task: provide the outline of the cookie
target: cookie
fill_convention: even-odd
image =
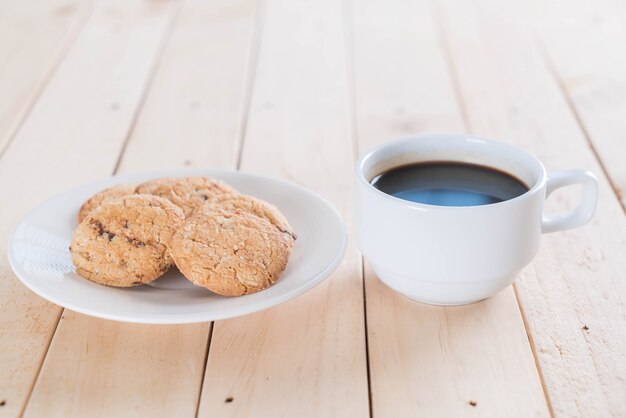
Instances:
[[[280,231],[290,235],[295,241],[296,235],[283,214],[274,206],[265,201],[253,197],[248,195],[231,193],[217,196],[210,203],[213,210],[223,210],[249,213],[267,220]]]
[[[128,287],[148,283],[158,278],[174,264],[169,252],[169,247],[174,233],[184,220],[183,211],[166,199],[155,196],[143,195],[130,195],[117,199],[106,201],[88,215],[74,232],[70,246],[70,252],[77,273],[86,278],[97,283],[111,286]]]
[[[96,194],[83,203],[78,214],[78,223],[82,222],[92,211],[104,202],[109,200],[123,197],[135,193],[135,186],[122,185],[118,185],[106,189]]]
[[[205,177],[184,177],[182,178],[164,178],[147,181],[136,188],[136,193],[153,195],[165,198],[181,208],[186,216],[192,215],[195,210],[200,207],[216,196],[226,194],[237,193],[233,188],[218,180]]]
[[[207,205],[200,209],[181,226],[173,238],[171,253],[177,266],[184,276],[195,284],[206,288],[218,294],[226,296],[235,296],[254,293],[264,289],[274,283],[285,268],[294,243],[293,237],[288,233],[282,232],[266,218],[241,210],[214,209]]]

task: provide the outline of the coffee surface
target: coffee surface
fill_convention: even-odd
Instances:
[[[456,162],[420,162],[393,168],[378,175],[371,182],[373,186],[385,193],[398,198],[414,202],[442,206],[475,206],[492,204],[512,199],[528,191],[528,187],[521,181],[510,174],[485,166]]]

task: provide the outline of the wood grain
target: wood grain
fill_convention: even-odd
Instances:
[[[5,203],[0,208],[2,234],[5,238],[22,215],[34,205],[60,191],[86,181],[107,175],[114,163],[143,90],[144,80],[153,62],[161,35],[171,14],[168,4],[154,5],[134,5],[128,2],[109,2],[95,10],[79,37],[32,110],[0,162],[0,196]],[[22,408],[37,374],[58,320],[61,310],[58,306],[45,302],[21,285],[10,269],[4,255],[6,240],[2,240],[0,250],[3,255],[0,264],[0,327],[3,337],[0,341],[0,388],[4,405],[0,410],[1,415],[16,416]],[[115,74],[115,82],[102,84],[102,80],[110,80],[111,74]],[[113,111],[110,103],[119,103],[122,109]]]
[[[591,224],[583,228],[544,236],[540,253],[517,283],[517,288],[555,416],[618,417],[625,416],[626,370],[626,283],[624,279],[626,242],[626,221],[619,204],[575,119],[523,19],[524,13],[521,3],[504,4],[498,1],[482,0],[471,5],[461,1],[448,0],[441,3],[446,35],[448,39],[460,88],[472,131],[502,139],[535,153],[546,165],[549,171],[574,167],[589,168],[598,175],[601,190],[597,213]],[[552,210],[564,210],[576,203],[570,195],[560,194],[548,199]]]
[[[582,126],[600,158],[625,209],[626,207],[626,170],[624,144],[626,133],[626,53],[624,49],[626,42],[626,8],[624,2],[606,1],[577,1],[557,1],[546,3],[536,1],[528,2],[528,15],[534,17],[531,21],[534,31],[542,46],[547,60]]]
[[[335,273],[321,285],[294,300],[259,313],[215,323],[199,413],[200,417],[220,416],[291,417],[368,416],[368,395],[362,293],[359,256],[351,243],[346,257]],[[278,176],[293,181],[318,192],[328,199],[347,217],[351,183],[352,158],[343,29],[341,4],[333,1],[302,1],[272,0],[267,2],[259,59],[244,143],[241,169]]]
[[[246,69],[251,46],[256,3],[252,0],[208,2],[193,0],[183,5],[165,49],[144,105],[135,125],[118,171],[180,167],[192,164],[203,167],[234,167],[246,79]],[[61,321],[29,404],[28,416],[96,417],[127,416],[146,416],[195,417],[204,370],[210,323],[166,326],[127,324],[90,318],[67,310]],[[67,367],[76,361],[81,367]]]
[[[503,416],[626,417],[626,258],[624,135],[626,128],[625,4],[614,0],[529,1],[477,0],[309,1],[268,0],[266,8],[252,0],[184,1],[177,6],[166,0],[137,1],[43,0],[2,2],[0,20],[0,235],[6,238],[19,218],[37,203],[64,189],[118,172],[175,167],[235,168],[278,176],[316,190],[333,203],[349,222],[353,155],[393,137],[427,131],[470,131],[513,143],[538,155],[550,170],[579,167],[592,169],[599,177],[601,192],[597,216],[586,228],[545,236],[540,254],[514,286],[486,301],[462,308],[438,308],[413,303],[385,287],[366,266],[364,273],[356,247],[351,243],[344,262],[327,282],[291,302],[257,314],[209,325],[145,326],[103,321],[66,311],[37,297],[19,283],[2,255],[0,266],[0,417],[29,416],[324,416]],[[567,190],[548,199],[549,212],[571,208],[578,196]]]
[[[235,168],[238,161],[243,125],[258,40],[255,31],[259,12],[256,0],[218,1],[207,2],[199,0],[191,0],[184,4],[150,92],[139,118],[120,165],[120,171],[140,170],[179,167],[210,168]]]
[[[17,1],[3,3],[0,15],[0,97],[0,153],[5,148],[41,92],[82,26],[92,8],[91,1],[67,0],[44,0],[40,1]]]
[[[411,301],[388,288],[378,279],[370,268],[365,269],[369,355],[371,379],[373,415],[379,417],[398,417],[424,414],[431,417],[490,416],[525,417],[550,415],[545,400],[514,292],[510,287],[489,300],[468,306],[448,308],[430,306]],[[373,1],[353,1],[351,5],[354,39],[356,128],[360,152],[396,137],[428,131],[464,131],[463,112],[456,100],[454,82],[446,63],[447,55],[434,18],[435,12],[427,1],[381,3]]]

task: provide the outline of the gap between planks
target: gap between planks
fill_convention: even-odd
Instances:
[[[114,175],[118,172],[128,145],[131,139],[140,115],[159,67],[165,49],[171,36],[182,7],[181,2],[176,2],[176,5],[171,13],[167,27],[163,32],[159,41],[158,51],[150,67],[139,103],[134,111],[132,119],[129,125],[127,134],[123,142],[112,173]],[[253,39],[248,61],[249,62],[244,91],[244,96],[237,142],[236,167],[238,170],[241,162],[241,151],[243,147],[248,109],[250,104],[251,91],[253,86],[263,21],[265,0],[260,0],[256,13],[252,39]],[[207,338],[203,365],[194,416],[198,415],[204,381],[214,327],[211,321]],[[24,413],[45,362],[48,351],[65,310],[63,309],[58,316],[52,335],[48,342],[46,350],[20,415]]]
[[[6,137],[6,141],[0,145],[0,158],[1,160],[15,137],[48,84],[78,37],[84,26],[93,12],[95,0],[86,0],[87,6],[83,6],[85,10],[81,11],[72,23],[60,45],[57,51],[53,56],[50,63],[49,68],[45,70],[41,78],[36,84],[27,103],[24,107],[22,113],[14,123],[14,127],[7,132]]]
[[[169,21],[166,28],[163,33],[159,42],[158,51],[155,55],[155,59],[151,65],[151,69],[147,76],[145,85],[138,105],[135,111],[125,140],[122,145],[119,156],[112,174],[117,173],[121,159],[133,130],[139,114],[145,100],[160,60],[163,51],[168,39],[171,34],[176,18],[181,8],[181,3],[176,1],[176,5],[170,13]],[[32,394],[40,375],[47,358],[49,349],[54,339],[61,320],[65,312],[65,308],[62,308],[56,319],[54,327],[45,349],[43,356],[36,373],[20,412],[19,417],[23,416],[30,401]],[[82,27],[74,35],[73,40],[77,39],[88,18],[84,19]],[[8,147],[9,141],[0,154],[0,158]],[[63,52],[63,58],[71,48],[69,47]],[[62,58],[55,65],[55,71],[62,61]],[[26,118],[28,111],[20,122],[20,126]],[[46,82],[50,80],[53,74],[53,72],[47,77]],[[12,140],[19,129],[16,129],[13,133],[11,140]],[[29,106],[29,111],[37,100],[33,101]],[[44,88],[42,87],[37,96],[38,99]],[[90,12],[94,11],[92,6]]]
[[[352,18],[353,16],[349,1],[342,0],[342,18],[343,24],[344,46],[346,61],[347,104],[348,108],[349,127],[350,131],[348,137],[353,156],[353,164],[355,164],[359,157],[359,152],[357,132],[357,120],[356,116],[357,110],[355,74],[354,41],[354,28]],[[365,361],[366,368],[368,403],[368,414],[370,418],[373,418],[373,396],[371,379],[367,307],[367,295],[365,281],[365,274],[364,257],[359,254],[361,280],[362,286],[364,333]]]
[[[438,41],[444,57],[445,65],[448,71],[449,78],[451,81],[452,88],[461,117],[462,122],[465,132],[471,132],[471,125],[469,116],[467,110],[467,106],[464,98],[461,92],[461,87],[457,69],[453,58],[449,40],[446,33],[446,29],[442,15],[441,7],[437,1],[431,1],[431,10],[433,10],[432,16],[436,27]]]
[[[171,13],[170,19],[166,28],[162,34],[156,54],[147,76],[143,91],[141,97],[132,117],[126,136],[123,142],[116,162],[112,174],[113,175],[117,174],[129,142],[134,132],[138,118],[142,110],[163,55],[164,50],[171,36],[174,27],[182,7],[182,2],[175,2],[176,5]]]
[[[257,7],[255,11],[255,15],[254,26],[252,32],[252,43],[248,60],[247,71],[245,77],[245,83],[243,101],[239,125],[239,131],[237,136],[236,157],[235,165],[236,170],[240,170],[242,160],[248,117],[250,109],[252,94],[260,50],[261,43],[266,10],[267,0],[257,0]]]
[[[387,13],[391,8],[379,7],[372,3],[364,5],[355,2],[355,57],[358,107],[358,129],[357,136],[362,147],[378,143],[386,136],[401,136],[431,129],[464,130],[458,100],[455,96],[438,35],[427,2],[398,3],[399,10]],[[372,377],[374,415],[398,416],[410,404],[417,410],[426,409],[437,395],[446,400],[430,405],[442,416],[472,414],[475,396],[481,394],[470,384],[484,374],[462,347],[466,343],[462,340],[469,337],[475,351],[482,340],[497,339],[497,329],[490,324],[473,337],[465,336],[459,311],[414,305],[379,282],[371,270],[366,272],[368,310],[370,314],[368,328],[370,362]],[[511,358],[508,348],[520,349],[524,363],[532,373],[524,372],[524,377],[533,389],[527,393],[540,414],[545,400],[532,364],[532,356],[519,311],[509,288],[504,296],[483,304],[471,313],[470,324],[476,326],[493,314],[492,310],[501,311],[514,320],[515,345],[503,342],[502,347],[508,349],[489,352],[501,359]],[[457,372],[452,365],[446,370],[455,384],[450,386],[448,378],[429,383],[428,377],[442,376],[428,355],[435,354],[444,361],[451,360],[455,365],[468,363],[467,373]],[[495,392],[508,384],[500,370],[495,370],[492,363],[484,360],[483,364],[490,373],[485,380],[494,385]],[[396,380],[398,376],[406,378],[409,388],[385,389],[385,382]],[[394,24],[398,29],[380,36],[371,34],[384,30],[380,21],[399,19]],[[380,333],[386,328],[393,326],[390,322],[399,319],[398,344],[394,344],[392,332]],[[429,335],[415,332],[416,320],[430,321]],[[394,73],[388,68],[403,64],[406,58],[405,69],[398,74],[407,79],[393,81]],[[403,42],[394,45],[395,50],[406,50],[411,52],[386,54],[386,50],[396,36]],[[427,27],[416,31],[415,14],[420,15]],[[490,408],[512,408],[501,401],[486,405]],[[424,79],[415,81],[415,73],[424,70]],[[441,344],[421,343],[431,336]],[[437,383],[452,389],[440,391],[435,387]],[[420,368],[424,370],[423,379],[416,373],[410,373]],[[429,94],[433,95],[434,103],[426,105]],[[483,400],[494,396],[483,391]],[[382,313],[386,315],[385,321],[375,318]],[[384,107],[372,103],[384,99]],[[414,364],[403,365],[399,360],[408,360]],[[419,360],[420,350],[427,354]],[[383,53],[382,57],[375,53],[376,49]],[[435,404],[450,404],[440,408]],[[434,64],[423,64],[430,60]]]
[[[359,156],[359,151],[357,133],[357,122],[356,118],[357,110],[356,94],[355,73],[354,42],[354,28],[352,18],[352,10],[348,0],[342,0],[342,11],[344,46],[346,61],[346,71],[348,106],[349,125],[350,129],[348,137],[352,151],[353,157],[353,161],[356,162]]]
[[[208,360],[209,353],[214,327],[214,321],[211,321],[210,327],[207,338],[203,366],[196,403],[194,418],[198,418],[199,410],[204,382]]]
[[[261,42],[263,25],[265,18],[266,0],[257,0],[257,6],[255,10],[255,18],[252,33],[252,39],[245,78],[245,83],[242,107],[237,138],[235,158],[235,170],[240,171],[247,126],[247,122],[256,72]],[[210,326],[209,334],[207,339],[206,350],[197,399],[194,418],[198,418],[206,375],[213,333],[215,328],[215,321],[211,321]]]
[[[36,84],[27,103],[24,107],[22,113],[14,123],[14,127],[6,133],[6,140],[0,149],[0,159],[2,159],[6,151],[10,146],[36,102],[37,102],[51,79],[78,37],[79,34],[92,14],[94,9],[94,0],[89,0],[86,4],[74,19],[59,47],[52,57],[49,66],[44,72],[40,79]],[[57,315],[53,329],[46,345],[33,381],[27,394],[24,402],[19,411],[19,416],[22,416],[29,401],[36,382],[39,376],[49,348],[63,314],[63,309]]]
[[[517,284],[513,283],[513,288],[515,296],[522,319],[528,340],[530,346],[533,354],[534,363],[537,370],[542,389],[546,400],[546,402],[550,416],[554,418],[555,415],[551,400],[545,380],[545,378],[539,362],[536,345],[522,304],[520,298],[518,291]]]
[[[458,69],[453,56],[444,21],[441,8],[437,1],[432,1],[433,17],[436,23],[437,33],[443,54],[445,58],[445,64],[448,69],[449,74],[462,119],[466,132],[472,132],[472,128],[465,100],[462,94],[460,80],[458,74]],[[533,357],[534,362],[550,416],[555,418],[555,415],[550,397],[545,381],[544,375],[542,371],[532,333],[522,304],[519,295],[515,281],[512,285],[515,297],[524,326]],[[568,99],[568,105],[572,108],[571,104]]]
[[[573,101],[571,96],[548,54],[545,44],[535,37],[534,41],[538,51],[550,75],[553,79],[563,97],[566,104],[584,137],[590,149],[607,180],[621,207],[626,215],[626,204],[622,198],[619,187],[617,186],[602,159],[580,114]]]
[[[364,350],[355,355],[355,349],[364,349],[362,307],[352,310],[357,300],[362,303],[361,289],[355,293],[345,291],[362,284],[358,269],[359,258],[350,257],[354,264],[343,263],[346,280],[330,280],[303,296],[300,304],[296,301],[250,316],[246,320],[234,319],[216,323],[217,330],[212,344],[200,415],[235,416],[263,411],[267,416],[303,413],[327,415],[350,411],[360,416],[367,416],[367,382]],[[294,4],[290,2],[277,1],[268,4],[258,67],[248,123],[241,168],[276,175],[321,189],[343,204],[349,171],[340,179],[335,178],[337,172],[352,165],[353,149],[347,141],[349,136],[347,102],[345,77],[344,42],[338,38],[342,35],[340,3],[328,2]],[[272,379],[289,382],[293,393],[276,392]],[[301,314],[306,326],[300,328],[286,313]],[[335,289],[349,297],[344,306],[337,302]],[[269,154],[273,160],[256,157],[269,148],[278,150]],[[310,352],[299,350],[286,357],[290,347],[312,348]],[[302,400],[312,407],[306,411],[301,410]],[[325,168],[318,177],[311,175],[319,168]],[[238,402],[227,401],[238,392]],[[333,303],[331,309],[324,309],[330,298]],[[290,346],[286,343],[284,334],[290,334]],[[281,165],[281,156],[291,156]],[[350,383],[333,386],[327,382]],[[350,401],[355,398],[354,409]]]
[[[43,352],[43,354],[34,378],[31,384],[25,399],[20,410],[19,417],[23,417],[23,416],[30,401],[34,388],[42,370],[47,357],[47,355],[57,330],[59,326],[60,321],[65,311],[63,307],[58,314],[56,318],[55,323],[50,336]]]
[[[600,213],[590,226],[605,227],[605,231],[589,228],[589,241],[580,240],[573,244],[565,238],[561,240],[544,237],[555,260],[549,260],[545,249],[537,258],[541,271],[527,274],[526,281],[517,282],[520,298],[524,300],[528,321],[533,330],[539,356],[551,395],[553,408],[559,413],[577,415],[605,410],[605,415],[610,415],[609,407],[618,412],[623,406],[616,390],[623,382],[615,372],[620,370],[619,360],[605,357],[607,353],[624,349],[617,338],[624,331],[608,318],[623,318],[623,305],[619,299],[618,284],[612,280],[611,263],[605,263],[604,251],[611,252],[611,248],[599,248],[595,259],[591,244],[606,242],[614,247],[624,242],[618,234],[611,234],[611,226],[604,222],[611,203],[612,195],[600,196]],[[513,137],[519,142],[526,141],[547,158],[546,162],[569,165],[581,160],[593,168],[599,161],[588,149],[588,143],[557,85],[536,48],[523,36],[516,36],[516,29],[522,32],[525,28],[508,25],[503,16],[520,15],[509,8],[491,10],[497,2],[492,2],[480,13],[483,21],[467,19],[467,10],[458,11],[458,4],[451,4],[447,13],[462,28],[449,28],[456,37],[458,63],[466,64],[464,86],[468,100],[476,109],[470,107],[472,118],[483,129]],[[475,58],[491,53],[494,61],[483,64],[488,84],[495,94],[483,103],[481,99],[485,92],[477,87],[471,76],[481,80],[480,67],[471,65]],[[567,258],[568,245],[579,245],[585,257],[578,270],[576,264],[561,265]],[[577,323],[584,324],[582,315],[589,316],[588,320],[595,320],[599,331],[593,338],[581,333]],[[580,153],[561,153],[566,141],[574,142]],[[554,306],[544,310],[540,299],[534,297],[557,298]],[[526,69],[518,63],[517,59],[526,61],[538,80],[531,80]],[[506,35],[502,39],[490,36],[488,30],[505,29]],[[551,288],[544,287],[541,276],[549,272],[558,277],[550,277]],[[623,212],[620,206],[615,215],[615,227],[620,229]],[[578,369],[573,361],[589,358],[589,364]],[[595,275],[601,282],[572,281],[583,277],[591,278]],[[561,351],[561,346],[554,338],[563,338],[566,355]],[[584,237],[585,232],[570,232],[570,237]],[[557,136],[556,142],[546,142],[548,135]],[[550,320],[560,329],[549,329]],[[502,49],[503,54],[492,54],[498,48]],[[466,41],[467,35],[464,30],[470,32],[470,41]],[[607,402],[599,402],[603,395]],[[561,207],[567,202],[561,199]]]

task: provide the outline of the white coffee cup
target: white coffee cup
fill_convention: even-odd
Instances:
[[[517,275],[538,253],[541,233],[558,231],[578,227],[588,223],[595,212],[598,190],[597,181],[592,173],[582,170],[561,171],[548,174],[540,161],[528,153],[503,143],[469,135],[425,134],[398,140],[376,148],[360,158],[356,166],[355,207],[356,241],[361,251],[381,280],[393,289],[417,301],[441,305],[457,305],[475,302],[493,295],[512,283]],[[392,168],[412,163],[428,161],[455,161],[486,166],[506,172],[521,180],[529,187],[528,191],[512,199],[482,206],[439,206],[412,202],[389,195],[372,186],[371,182],[374,177]],[[571,211],[563,214],[548,216],[543,215],[544,201],[555,189],[580,183],[584,189],[579,205]]]

